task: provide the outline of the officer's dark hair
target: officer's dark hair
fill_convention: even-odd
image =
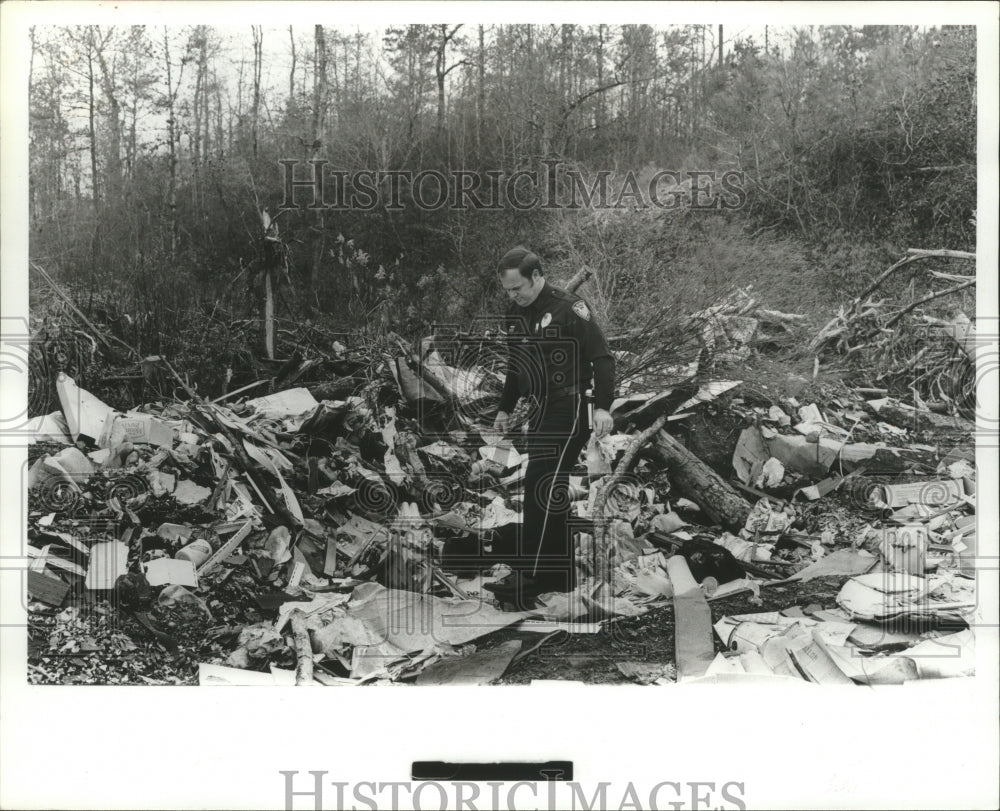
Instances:
[[[525,246],[521,245],[514,248],[507,252],[501,259],[498,266],[498,274],[510,269],[517,269],[524,278],[531,279],[536,269],[540,275],[544,275],[538,256]]]

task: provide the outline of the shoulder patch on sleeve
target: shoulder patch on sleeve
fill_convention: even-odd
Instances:
[[[573,312],[585,320],[590,320],[590,313],[586,304],[583,300],[575,302],[572,306]]]

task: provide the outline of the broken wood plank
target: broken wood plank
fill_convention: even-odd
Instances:
[[[667,561],[667,570],[674,590],[675,652],[678,680],[704,676],[715,656],[711,611],[703,592],[692,576],[686,560],[681,555],[675,555]]]

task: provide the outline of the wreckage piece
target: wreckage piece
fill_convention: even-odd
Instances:
[[[91,439],[96,443],[103,433],[105,423],[109,418],[113,419],[115,414],[113,409],[91,393],[78,387],[73,379],[61,371],[56,382],[56,390],[72,439],[75,441],[82,435]]]
[[[799,581],[806,582],[818,577],[839,576],[847,575],[852,576],[869,573],[879,564],[879,558],[864,549],[839,549],[808,565],[784,580],[783,583]]]
[[[417,436],[411,431],[399,431],[394,438],[393,449],[397,458],[405,467],[412,479],[412,486],[418,494],[422,494],[430,484],[425,467],[417,452]]]
[[[313,652],[304,614],[301,609],[295,609],[291,612],[290,621],[296,656],[295,686],[313,685]]]
[[[356,587],[346,614],[315,632],[314,640],[320,651],[330,652],[345,644],[363,648],[374,647],[385,641],[404,653],[418,652],[443,642],[454,646],[461,645],[527,618],[525,612],[502,612],[476,600],[449,600],[409,591],[387,589],[375,583],[367,583]]]
[[[631,442],[613,473],[601,488],[594,502],[592,513],[596,530],[594,548],[595,559],[593,571],[600,580],[607,581],[610,575],[610,556],[613,546],[608,543],[608,522],[605,516],[605,508],[609,496],[615,489],[630,466],[640,448],[644,446],[655,433],[661,429],[666,420],[666,414],[661,414],[651,426],[636,436]]]
[[[935,449],[920,447],[892,447],[867,443],[846,443],[842,440],[822,436],[812,442],[806,437],[798,435],[775,434],[766,438],[758,426],[750,426],[740,434],[733,456],[733,466],[739,476],[749,478],[757,465],[761,467],[771,456],[779,460],[787,471],[799,473],[817,479],[826,477],[834,463],[846,473],[854,471],[866,464],[870,473],[881,474],[903,472],[915,466],[936,468],[937,458]]]
[[[674,593],[673,599],[675,624],[675,657],[678,681],[703,676],[711,664],[715,655],[711,612],[704,594],[692,575],[684,558],[676,555],[667,561],[667,567]]]
[[[522,646],[522,640],[512,640],[501,643],[497,647],[475,652],[467,656],[451,656],[435,662],[422,671],[415,681],[418,686],[433,685],[479,685],[488,684],[500,678],[510,665]]]
[[[204,562],[197,569],[198,577],[204,577],[232,554],[241,543],[249,536],[253,529],[253,520],[248,520],[236,531],[232,538],[224,543]],[[221,527],[216,529],[217,534],[221,533]]]
[[[964,487],[961,480],[928,480],[897,484],[878,484],[870,493],[869,500],[874,506],[896,509],[912,505],[921,505],[941,509],[961,503],[964,495]]]
[[[680,494],[697,503],[712,521],[737,534],[745,525],[751,509],[750,504],[716,473],[674,438],[661,429],[654,439],[652,450],[667,469],[672,483]]]
[[[653,396],[637,395],[631,398],[626,397],[612,404],[611,412],[615,431],[620,432],[646,428],[661,416],[676,413],[679,405],[695,395],[698,388],[693,382],[687,381]],[[643,402],[640,397],[647,397]]]
[[[255,464],[244,448],[242,443],[224,419],[220,418],[215,407],[208,405],[198,405],[191,403],[191,417],[199,416],[214,423],[230,445],[234,466],[246,475],[269,511],[279,516],[290,526],[301,526],[302,520],[291,512],[288,507],[272,494],[272,488],[264,481]]]
[[[29,599],[38,601],[54,607],[61,607],[70,588],[69,584],[55,576],[29,569],[27,573],[27,587]]]
[[[90,560],[85,580],[85,587],[90,590],[109,590],[113,588],[118,577],[126,573],[128,548],[124,542],[118,541],[109,541],[95,544],[91,548]]]
[[[445,399],[443,395],[427,381],[412,371],[405,357],[397,357],[392,364],[391,369],[399,387],[400,392],[407,402],[425,401],[430,402],[441,402]]]

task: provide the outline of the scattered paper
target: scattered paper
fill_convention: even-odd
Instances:
[[[126,573],[127,566],[128,546],[122,541],[112,541],[103,543],[97,543],[91,549],[90,559],[85,581],[86,588],[93,590],[107,590],[113,588],[118,577]]]
[[[193,563],[188,560],[169,558],[155,558],[144,565],[145,575],[149,585],[154,587],[171,584],[196,588],[198,584],[198,577]]]

